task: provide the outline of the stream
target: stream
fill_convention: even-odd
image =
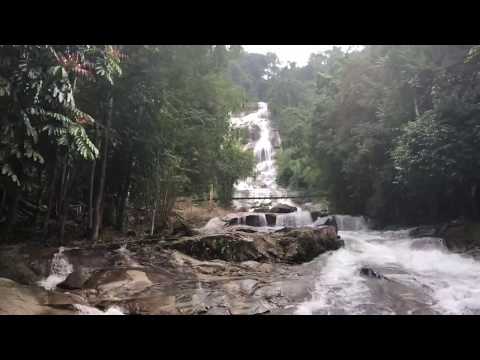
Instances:
[[[198,289],[192,289],[192,303],[216,293],[223,299],[223,291],[241,286],[252,291],[249,300],[259,296],[262,304],[261,292],[271,297],[270,293],[296,291],[299,295],[286,300],[291,302],[269,313],[305,315],[364,314],[407,314],[480,314],[480,263],[471,257],[450,252],[445,246],[442,239],[431,237],[414,238],[409,235],[411,229],[392,231],[376,231],[369,229],[368,222],[362,216],[334,215],[340,235],[346,245],[338,250],[326,252],[309,262],[298,265],[279,266],[274,274],[262,284],[263,288],[253,289],[261,283],[251,279],[236,280],[222,288],[205,293],[210,286],[208,282],[198,282]],[[258,135],[246,146],[254,151],[257,162],[255,176],[238,182],[235,186],[235,195],[243,197],[258,197],[283,196],[287,191],[275,183],[276,175],[275,154],[281,141],[270,123],[267,103],[260,103],[256,112],[232,119],[234,127],[254,127]],[[314,219],[306,206],[301,207],[290,200],[236,200],[234,205],[244,218],[249,214],[260,217],[258,231],[270,232],[285,227],[315,227],[323,224],[326,218],[320,217]],[[53,257],[50,275],[38,284],[51,292],[74,270],[64,254],[65,249],[61,248]],[[274,223],[268,226],[265,214],[258,212],[254,213],[254,208],[275,206],[281,204],[297,207],[297,211],[275,215]],[[124,314],[119,306],[110,306],[103,311],[91,306],[74,304],[77,314],[97,315]],[[125,245],[116,251],[126,265],[136,268],[140,266]],[[215,233],[225,226],[220,218],[214,218],[200,231]],[[204,263],[198,262],[198,266],[224,266],[219,263]],[[174,292],[179,290],[171,286],[166,290]],[[163,286],[159,279],[154,287]],[[277,289],[271,283],[280,284]]]
[[[409,229],[394,231],[370,231],[367,222],[361,217],[354,217],[346,215],[335,215],[341,237],[345,242],[345,247],[334,252],[323,254],[304,266],[306,275],[311,273],[313,280],[311,295],[309,299],[293,307],[293,314],[480,314],[480,263],[472,258],[449,252],[440,238],[413,238],[409,236]],[[269,120],[267,103],[259,103],[259,110],[244,117],[231,119],[235,126],[248,126],[257,125],[260,129],[260,138],[252,144],[247,145],[254,149],[257,162],[257,176],[238,183],[236,187],[237,194],[264,196],[282,194],[286,190],[276,185],[275,148],[271,143],[280,140],[274,138]],[[289,205],[297,206],[297,212],[278,216],[276,225],[294,227],[315,225],[309,213],[290,201],[281,201]],[[371,269],[381,277],[371,277],[360,274],[362,268]],[[254,203],[250,202],[236,203],[236,206],[263,206],[261,202]]]

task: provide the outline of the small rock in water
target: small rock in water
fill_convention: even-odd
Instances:
[[[372,269],[367,267],[364,267],[360,269],[360,274],[368,277],[380,279],[386,279],[386,277],[376,272]]]

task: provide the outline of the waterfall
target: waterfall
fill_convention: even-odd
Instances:
[[[276,219],[276,225],[286,227],[299,227],[308,226],[312,225],[312,217],[310,211],[298,211],[294,212],[285,214],[277,214]]]
[[[54,256],[51,263],[51,267],[49,276],[45,279],[38,282],[38,285],[43,287],[47,290],[55,290],[56,286],[65,280],[73,271],[73,266],[68,260],[64,253],[65,247],[60,247],[58,252]]]
[[[337,223],[338,230],[342,231],[352,231],[367,230],[368,228],[367,222],[363,216],[338,215],[334,215]]]
[[[234,128],[249,128],[253,126],[260,128],[259,138],[245,145],[245,148],[252,149],[256,160],[255,172],[256,176],[239,181],[235,185],[235,196],[242,197],[261,197],[280,196],[287,191],[276,184],[276,177],[275,148],[272,142],[280,143],[280,139],[278,135],[272,131],[269,117],[268,106],[265,102],[259,102],[257,111],[240,117],[230,119]],[[247,208],[260,205],[261,201],[249,200],[244,201],[234,201],[235,208],[247,207]]]

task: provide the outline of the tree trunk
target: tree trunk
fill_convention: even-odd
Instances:
[[[7,197],[7,189],[6,187],[2,187],[2,198],[0,204],[0,216],[2,215],[5,208],[6,201]]]
[[[88,236],[92,236],[91,235],[93,231],[93,218],[94,198],[95,178],[95,174],[97,165],[97,161],[93,159],[90,175],[89,193],[88,216]],[[96,137],[96,141],[98,148],[99,150],[101,146],[101,139],[98,135],[98,130],[97,127],[95,131]]]
[[[477,220],[479,216],[479,211],[477,201],[477,194],[478,188],[476,184],[473,184],[471,188],[470,200],[472,212],[472,218],[475,220]]]
[[[21,195],[21,191],[20,187],[16,186],[15,187],[15,188],[12,201],[9,211],[9,213],[6,227],[5,236],[6,240],[8,241],[9,239],[17,218],[18,209],[18,205],[20,200]]]
[[[102,160],[100,172],[98,192],[95,201],[93,221],[93,227],[92,232],[91,241],[98,241],[101,226],[102,218],[102,207],[106,175],[106,171],[108,156],[109,138],[113,112],[113,96],[111,96],[108,102],[108,106],[107,111],[104,132],[104,136],[102,156]]]
[[[154,205],[154,209],[152,211],[152,215],[151,228],[150,235],[153,235],[154,233],[155,226],[155,222],[157,207],[157,202],[155,199]]]
[[[129,160],[128,160],[126,177],[120,194],[118,210],[116,222],[116,227],[118,231],[125,232],[125,223],[126,223],[125,219],[127,215],[126,210],[128,203],[128,197],[130,186],[130,180],[133,160],[132,156],[132,152],[130,152]]]
[[[54,200],[55,194],[55,188],[57,180],[58,173],[57,166],[57,160],[56,155],[52,164],[49,187],[48,192],[48,198],[47,211],[43,227],[43,236],[44,242],[48,235],[48,225],[53,207]]]
[[[62,211],[60,217],[59,241],[61,244],[64,242],[65,230],[65,224],[68,217],[69,207],[69,190],[74,180],[75,176],[75,167],[71,167],[73,168],[68,169],[65,183],[64,188],[62,195],[63,202],[62,203]]]
[[[34,216],[33,221],[33,225],[35,229],[36,227],[40,211],[41,205],[41,201],[46,187],[46,183],[43,187],[42,184],[42,177],[44,170],[44,168],[43,168],[39,170],[39,177],[38,184],[39,182],[39,187],[36,198],[37,199],[36,203],[37,207]]]

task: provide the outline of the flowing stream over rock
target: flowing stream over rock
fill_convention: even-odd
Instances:
[[[367,222],[363,217],[344,215],[335,215],[340,237],[345,241],[345,247],[336,251],[323,254],[309,263],[302,266],[305,279],[313,279],[311,297],[302,303],[291,307],[290,313],[299,314],[480,314],[480,263],[472,258],[449,252],[440,238],[413,238],[409,236],[409,230],[391,231],[370,231]],[[257,161],[256,170],[258,176],[239,182],[236,186],[236,196],[278,196],[284,194],[286,190],[276,185],[275,148],[272,144],[273,137],[268,115],[268,105],[260,102],[258,111],[232,120],[233,126],[258,126],[260,133],[259,139],[246,146],[253,148]],[[327,218],[320,218],[313,222],[310,212],[298,208],[298,212],[276,215],[276,226],[284,226],[293,227],[322,225]],[[238,207],[263,206],[262,202],[238,201],[234,204]],[[295,206],[292,201],[281,201],[286,204]]]
[[[127,243],[114,251],[125,270],[114,269],[104,270],[104,274],[113,276],[110,283],[97,282],[97,289],[113,292],[138,290],[142,295],[131,299],[150,309],[150,313],[172,313],[245,314],[270,313],[314,315],[343,314],[480,314],[480,263],[471,257],[450,252],[440,238],[431,237],[413,238],[409,229],[393,231],[376,231],[369,229],[368,220],[360,216],[334,215],[339,234],[346,245],[334,251],[328,251],[308,262],[294,265],[261,263],[254,261],[237,262],[216,260],[204,261],[193,259],[179,252],[153,254],[154,249],[143,245],[127,251]],[[257,133],[247,147],[253,149],[257,160],[256,176],[236,183],[235,197],[259,197],[284,196],[286,190],[276,184],[275,152],[280,140],[272,129],[269,121],[267,104],[260,102],[258,111],[232,120],[233,125],[239,127],[255,127]],[[311,212],[301,208],[290,200],[238,200],[234,205],[238,208],[243,208],[237,217],[237,225],[251,225],[245,228],[268,232],[284,227],[292,228],[322,226],[329,217],[318,217],[314,220]],[[72,273],[73,267],[68,258],[70,249],[60,248],[53,258],[49,276],[37,284],[52,292]],[[73,303],[77,314],[104,315],[130,313],[115,304],[101,307],[106,311],[84,304]],[[270,209],[280,203],[296,207],[298,211],[273,214],[273,225],[271,214],[253,211],[259,207]],[[201,230],[213,233],[225,231],[225,220],[214,218]],[[113,252],[96,253],[99,264],[105,255]],[[151,269],[147,276],[141,272],[142,266]],[[122,271],[126,277],[114,276],[116,271]],[[130,292],[126,292],[124,303],[130,301]],[[173,260],[175,267],[167,267]],[[119,266],[114,261],[110,267]],[[248,224],[253,218],[255,225]]]
[[[38,284],[39,285],[47,290],[54,290],[58,284],[64,281],[73,270],[73,266],[69,262],[64,253],[65,249],[64,247],[60,247],[58,252],[54,256],[51,263],[51,267],[49,276],[45,279],[40,281]]]
[[[358,228],[338,232],[345,242],[345,247],[328,255],[324,254],[311,262],[311,266],[318,269],[311,298],[296,308],[295,314],[480,314],[480,263],[471,258],[449,252],[444,246],[441,238],[410,238],[408,230],[392,231],[374,231]],[[363,276],[361,270],[366,268],[371,269],[377,274],[381,274],[381,278]]]
[[[58,252],[54,256],[51,263],[50,273],[48,277],[38,282],[38,285],[49,291],[54,291],[60,283],[66,280],[69,275],[73,272],[74,268],[64,253],[68,248],[60,247]],[[83,304],[74,304],[74,307],[79,315],[122,315],[124,314],[120,308],[116,306],[112,306],[105,311],[103,311],[91,306]],[[122,253],[127,253],[128,251],[125,245],[118,250]]]

